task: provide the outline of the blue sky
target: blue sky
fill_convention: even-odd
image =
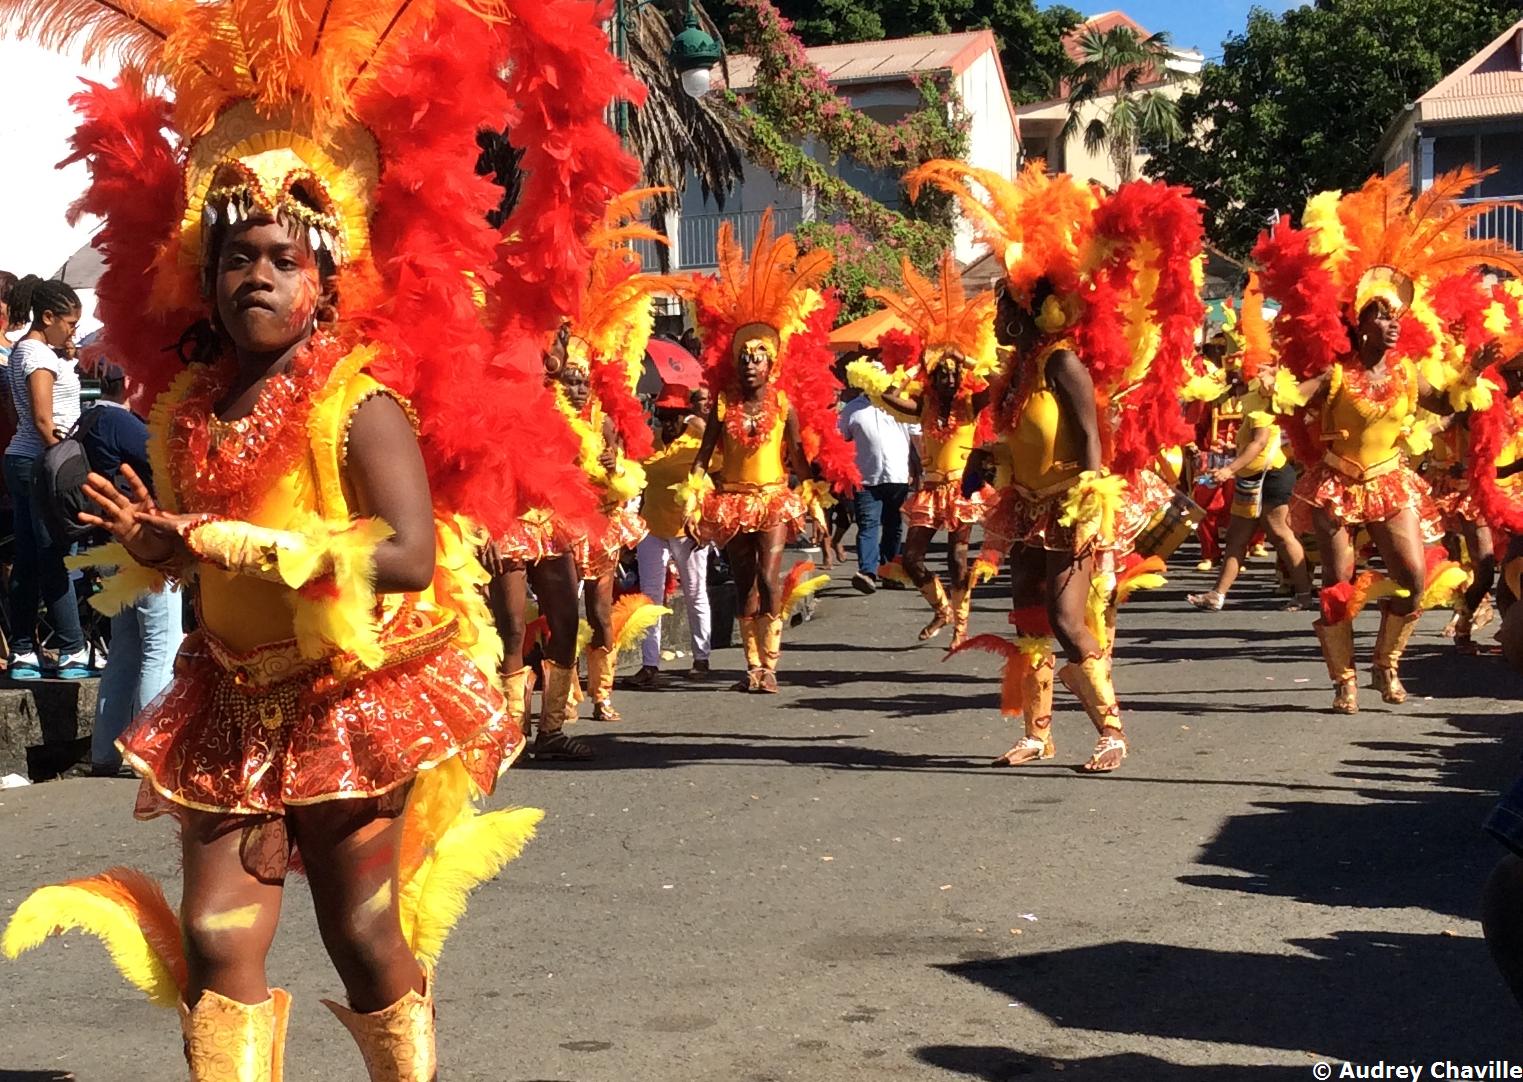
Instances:
[[[1299,4],[1293,0],[1203,0],[1089,0],[1088,4],[1068,0],[1068,5],[1090,16],[1106,10],[1122,10],[1151,32],[1167,31],[1175,45],[1198,48],[1209,57],[1220,57],[1220,42],[1230,34],[1241,31],[1246,24],[1249,11],[1257,6],[1279,14]]]

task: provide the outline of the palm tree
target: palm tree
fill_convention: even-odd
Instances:
[[[1078,40],[1081,57],[1068,77],[1068,115],[1058,143],[1063,146],[1082,129],[1085,148],[1092,153],[1107,152],[1122,184],[1136,178],[1135,160],[1140,147],[1149,143],[1170,143],[1184,136],[1176,100],[1164,86],[1146,84],[1173,83],[1178,77],[1168,63],[1174,53],[1164,32],[1143,38],[1128,26],[1117,26],[1103,33],[1090,28]],[[1085,123],[1082,117],[1108,96],[1111,100]]]

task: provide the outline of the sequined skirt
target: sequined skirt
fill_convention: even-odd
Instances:
[[[1302,475],[1295,488],[1291,504],[1291,528],[1300,534],[1314,532],[1314,512],[1320,508],[1339,526],[1353,528],[1370,523],[1382,523],[1409,509],[1417,512],[1425,542],[1437,542],[1444,533],[1439,511],[1428,484],[1406,465],[1400,464],[1368,480],[1357,481],[1324,460],[1315,464]]]
[[[996,489],[988,485],[969,496],[963,496],[961,476],[931,484],[923,483],[903,504],[902,514],[908,526],[953,532],[967,525],[983,522],[997,499]]]
[[[598,579],[616,569],[624,549],[633,547],[646,537],[649,531],[644,519],[636,512],[626,507],[617,507],[606,512],[606,518],[601,528],[577,538],[571,547],[580,577],[586,580]]]
[[[512,564],[528,565],[559,556],[571,550],[575,538],[567,534],[558,519],[549,512],[531,511],[514,522],[496,542],[504,560]]]
[[[1453,477],[1446,471],[1439,471],[1424,478],[1430,486],[1433,500],[1446,531],[1459,531],[1463,523],[1476,523],[1485,521],[1469,477]]]
[[[124,760],[144,778],[136,814],[145,818],[182,808],[233,814],[280,815],[287,806],[381,796],[399,789],[419,773],[457,756],[481,792],[490,792],[501,769],[522,750],[523,737],[502,696],[455,643],[455,623],[405,606],[382,632],[388,663],[371,671],[344,657],[312,661],[301,658],[294,642],[275,643],[250,654],[234,655],[208,636],[193,636],[182,650],[171,685],[134,722],[118,741]]]
[[[780,526],[786,527],[790,540],[802,533],[806,520],[805,508],[799,496],[784,483],[733,490],[716,490],[705,496],[700,521],[694,531],[700,541],[724,547],[739,534],[770,531]]]
[[[1022,546],[1062,552],[1080,552],[1077,525],[1064,525],[1059,521],[1068,492],[1035,500],[1013,485],[1000,491],[998,498],[984,519],[984,559],[996,564],[1006,558],[1012,549]],[[1129,483],[1117,511],[1113,540],[1104,543],[1090,542],[1085,548],[1095,547],[1122,554],[1132,551],[1138,538],[1164,509],[1174,501],[1176,491],[1154,472],[1143,471]]]

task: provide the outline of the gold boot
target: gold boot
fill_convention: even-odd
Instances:
[[[747,675],[734,686],[734,690],[748,692],[759,690],[761,685],[761,674],[763,670],[761,648],[761,622],[763,618],[759,616],[743,616],[738,619],[747,668]]]
[[[919,587],[921,594],[933,611],[933,619],[919,632],[919,640],[924,641],[933,638],[953,621],[954,614],[943,585],[938,577],[933,577],[929,582]]]
[[[527,739],[531,727],[527,708],[530,694],[529,685],[530,669],[520,666],[519,670],[503,675],[503,684],[508,716],[520,729]]]
[[[956,587],[952,592],[951,603],[953,618],[953,636],[948,648],[956,649],[966,641],[972,598],[972,586]]]
[[[261,1003],[250,1005],[235,1001],[209,990],[204,991],[193,1008],[179,1004],[186,1058],[189,1064],[191,1082],[282,1082],[283,1050],[291,999],[285,990],[271,989],[270,998]]]
[[[1017,690],[1019,706],[1024,719],[1024,737],[994,763],[999,766],[1016,766],[1031,762],[1053,758],[1056,752],[1051,729],[1052,719],[1054,660],[1049,650],[1038,664],[1022,672]]]
[[[431,981],[422,995],[413,989],[391,1006],[370,1014],[361,1014],[327,1000],[323,1001],[350,1032],[360,1050],[371,1082],[434,1082],[436,1074],[435,1026]]]
[[[1129,751],[1112,682],[1107,657],[1096,655],[1064,666],[1057,674],[1063,683],[1080,701],[1100,737],[1090,759],[1080,768],[1089,773],[1104,773],[1116,770]],[[1112,766],[1101,765],[1105,757],[1118,752],[1120,756]]]
[[[1421,610],[1405,615],[1398,615],[1385,608],[1382,612],[1380,625],[1375,646],[1370,686],[1380,692],[1384,702],[1392,704],[1403,704],[1408,696],[1398,673],[1400,659],[1421,615]]]
[[[759,691],[767,693],[776,693],[778,689],[775,675],[780,658],[783,627],[783,616],[774,614],[766,614],[758,618],[762,635],[761,652],[762,670]]]
[[[594,705],[593,720],[608,722],[619,722],[623,718],[613,707],[611,700],[615,675],[615,657],[611,647],[590,649],[588,656],[588,697],[592,699]]]
[[[1335,696],[1332,708],[1334,713],[1351,715],[1358,713],[1357,692],[1357,674],[1353,666],[1353,626],[1352,621],[1329,625],[1318,619],[1313,625],[1320,644],[1329,675],[1335,686]]]
[[[563,729],[573,706],[575,667],[563,667],[545,658],[543,662],[545,683],[542,692],[541,714],[531,753],[535,760],[560,760],[581,761],[593,758],[592,749],[582,741],[567,736]]]

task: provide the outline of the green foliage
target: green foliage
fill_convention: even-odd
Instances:
[[[1068,62],[1061,43],[1064,33],[1082,21],[1082,14],[1069,7],[1057,5],[1039,9],[1034,0],[779,0],[777,7],[793,24],[800,39],[809,46],[991,28],[998,40],[1012,97],[1019,104],[1051,98]],[[726,25],[743,6],[742,0],[711,0],[706,6],[720,25]]]
[[[1241,257],[1276,210],[1298,215],[1308,197],[1322,190],[1354,187],[1379,166],[1372,158],[1385,131],[1408,102],[1421,95],[1519,17],[1521,5],[1493,0],[1326,0],[1276,16],[1255,8],[1243,33],[1228,40],[1221,63],[1207,65],[1200,90],[1180,100],[1180,119],[1189,138],[1156,150],[1146,170],[1150,175],[1192,187],[1206,204],[1209,235],[1227,252]]]
[[[882,124],[858,110],[833,90],[824,74],[808,62],[802,45],[789,24],[767,0],[739,0],[739,23],[748,51],[759,59],[755,85],[745,98],[726,92],[745,137],[748,155],[785,185],[812,193],[820,220],[798,230],[804,244],[830,247],[837,261],[829,283],[842,291],[844,317],[851,318],[873,307],[863,293],[866,286],[899,283],[901,254],[927,270],[951,242],[951,202],[942,195],[927,196],[905,214],[890,208],[836,176],[799,144],[806,138],[833,159],[848,158],[862,166],[898,176],[929,159],[965,157],[968,149],[968,122],[952,88],[927,78],[916,83],[923,103],[896,124]]]

